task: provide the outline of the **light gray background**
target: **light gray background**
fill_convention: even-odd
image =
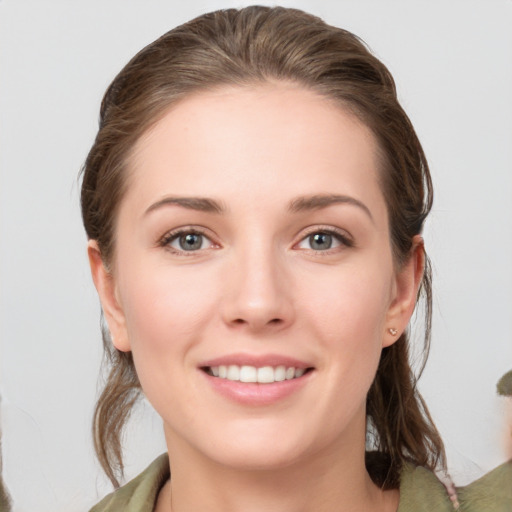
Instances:
[[[95,134],[101,95],[112,78],[136,51],[172,27],[203,12],[223,7],[242,6],[249,2],[134,0],[0,0],[0,322],[0,384],[6,480],[16,501],[15,511],[68,512],[85,510],[109,489],[93,457],[90,427],[101,349],[98,325],[99,306],[89,275],[78,205],[77,174]],[[433,349],[420,387],[447,445],[452,476],[461,484],[512,456],[510,401],[495,396],[495,382],[512,364],[512,2],[508,0],[413,1],[371,0],[347,1],[282,1],[282,5],[304,8],[361,36],[388,65],[396,79],[401,100],[416,127],[431,164],[436,193],[435,208],[426,230],[427,246],[434,263],[436,296]],[[134,475],[165,449],[159,420],[145,403],[136,413],[127,437],[127,476]]]

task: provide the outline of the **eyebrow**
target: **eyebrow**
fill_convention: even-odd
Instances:
[[[205,212],[214,213],[221,213],[225,212],[225,208],[218,202],[210,198],[196,197],[178,197],[168,196],[150,205],[145,212],[145,215],[164,206],[175,205],[188,209]]]
[[[355,206],[364,211],[370,219],[374,222],[373,217],[368,207],[361,201],[351,196],[331,194],[320,194],[322,195],[303,196],[290,201],[289,210],[294,213],[298,212],[314,210],[325,208],[337,204],[347,204]]]
[[[363,210],[372,221],[374,221],[373,217],[369,209],[364,203],[357,199],[350,196],[330,194],[320,194],[309,196],[302,196],[295,199],[289,203],[288,210],[293,213],[315,210],[325,208],[337,204],[347,204],[355,206]],[[210,213],[220,214],[225,213],[226,209],[221,203],[211,198],[197,197],[180,197],[168,196],[150,205],[145,212],[145,215],[159,208],[170,205],[176,205],[188,209]]]

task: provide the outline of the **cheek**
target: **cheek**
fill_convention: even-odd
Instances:
[[[338,346],[348,345],[359,351],[370,349],[376,344],[380,349],[391,293],[391,272],[387,273],[380,271],[377,267],[373,272],[370,266],[357,267],[346,267],[338,273],[330,273],[323,281],[316,279],[315,288],[310,288],[309,293],[304,289],[302,295],[308,299],[304,301],[304,307],[312,319],[318,319],[315,323],[323,331],[326,342]]]
[[[184,269],[163,265],[152,265],[148,264],[136,271],[137,279],[127,279],[124,287],[120,287],[123,310],[125,314],[127,334],[135,359],[139,358],[139,353],[146,358],[164,359],[171,356],[175,357],[188,346],[199,342],[201,334],[212,315],[212,309],[215,304],[215,280],[210,274],[209,279],[200,279],[200,275],[192,275]]]
[[[324,363],[336,388],[343,391],[344,396],[353,398],[352,407],[356,407],[365,401],[366,394],[375,376],[381,352],[392,285],[392,270],[388,273],[381,271],[378,266],[372,267],[365,265],[363,269],[349,267],[326,283],[329,293],[310,294],[310,300],[305,306],[308,312],[309,324],[315,331],[311,334],[322,346],[321,352],[325,355]]]
[[[382,349],[382,340],[390,296],[392,271],[385,273],[379,265],[348,265],[335,272],[331,269],[323,275],[316,274],[316,280],[310,280],[311,286],[301,288],[302,318],[300,332],[305,333],[309,342],[315,340],[319,362],[319,373],[322,377],[322,394],[314,396],[310,411],[312,419],[320,415],[324,418],[322,428],[324,443],[334,439],[350,425],[357,425],[356,430],[362,428],[367,393],[375,376]]]
[[[126,321],[126,329],[139,381],[146,397],[164,417],[166,411],[172,411],[183,405],[183,386],[189,370],[194,366],[190,358],[196,347],[200,346],[212,317],[216,301],[214,295],[215,280],[210,276],[210,280],[201,280],[199,275],[192,276],[185,271],[167,266],[154,266],[146,265],[137,272],[137,279],[126,279],[126,287],[122,289],[123,305]]]

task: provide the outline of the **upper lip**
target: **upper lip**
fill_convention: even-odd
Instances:
[[[224,365],[253,366],[258,368],[268,366],[276,367],[278,366],[282,366],[298,368],[311,368],[312,365],[293,357],[275,354],[258,355],[250,354],[236,353],[217,357],[203,362],[198,367],[212,367]]]

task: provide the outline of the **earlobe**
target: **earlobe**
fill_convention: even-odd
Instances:
[[[113,275],[106,267],[96,240],[89,240],[87,249],[89,262],[93,281],[99,296],[104,316],[108,326],[114,346],[120,351],[127,352],[131,350],[127,334],[126,327],[125,316],[117,296],[115,283]]]
[[[386,331],[383,338],[383,347],[389,346],[399,339],[401,335],[406,329],[415,307],[418,293],[422,281],[425,265],[425,255],[423,238],[417,234],[413,239],[412,249],[409,258],[402,266],[396,275],[394,286],[394,296],[389,308],[386,320]]]

